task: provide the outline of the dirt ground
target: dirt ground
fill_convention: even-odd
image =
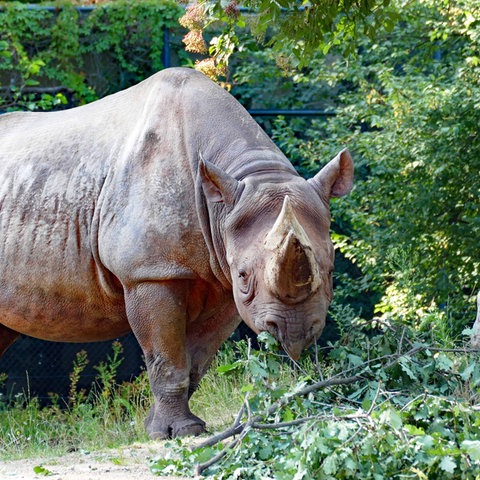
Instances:
[[[152,474],[149,469],[149,461],[159,457],[164,450],[163,442],[150,442],[145,444],[136,444],[121,448],[92,452],[78,452],[70,453],[61,457],[51,458],[34,458],[26,460],[4,461],[0,463],[0,480],[35,480],[40,479],[61,480],[164,480],[168,477],[160,477]],[[40,466],[44,468],[43,473],[35,473],[34,468]],[[184,477],[171,477],[167,480],[184,480]]]

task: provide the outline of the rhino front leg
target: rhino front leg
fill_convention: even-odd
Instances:
[[[186,346],[186,285],[179,281],[171,282],[144,282],[126,290],[126,306],[128,318],[133,331],[144,353],[151,387],[154,398],[154,403],[146,419],[146,428],[150,438],[161,439],[187,435],[197,435],[205,431],[205,422],[191,413],[188,404],[190,380],[190,361]]]

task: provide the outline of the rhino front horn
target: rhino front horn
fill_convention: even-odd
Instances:
[[[286,196],[280,213],[271,230],[267,235],[265,242],[265,248],[271,251],[272,255],[267,262],[265,272],[265,282],[268,289],[286,303],[299,303],[320,287],[320,279],[319,268],[314,256],[311,244],[305,231],[294,214],[289,197]]]

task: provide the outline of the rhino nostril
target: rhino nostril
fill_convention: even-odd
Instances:
[[[279,338],[279,328],[277,322],[273,320],[267,320],[266,323],[266,327],[267,331],[271,334],[278,340]]]

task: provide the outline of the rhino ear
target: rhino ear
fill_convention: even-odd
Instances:
[[[308,181],[315,189],[321,197],[328,199],[331,197],[340,197],[349,193],[353,186],[354,167],[352,158],[348,149],[344,149],[312,178]]]
[[[217,203],[224,203],[231,206],[234,203],[240,182],[227,174],[222,170],[211,163],[200,157],[199,170],[199,174],[203,190],[206,197],[209,201]]]

